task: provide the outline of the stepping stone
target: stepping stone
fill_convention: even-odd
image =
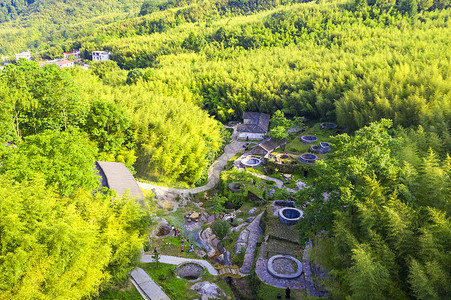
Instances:
[[[253,208],[249,210],[248,214],[251,215],[257,210],[257,208]]]

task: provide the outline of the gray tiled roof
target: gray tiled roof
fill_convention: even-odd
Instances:
[[[243,115],[243,123],[245,124],[239,124],[237,127],[237,131],[242,132],[262,133],[266,133],[268,131],[269,125],[270,115],[262,113],[256,112],[244,112]]]
[[[130,196],[135,198],[138,200],[144,200],[144,196],[136,181],[130,171],[121,163],[116,162],[112,162],[96,161],[96,167],[99,171],[99,173],[102,177],[102,186],[105,186],[116,191],[119,196],[121,196],[128,190]]]
[[[283,145],[287,143],[287,139],[284,139],[278,142],[273,138],[272,137],[264,140],[253,148],[252,150],[254,154],[261,154],[263,155],[269,152],[271,152]]]

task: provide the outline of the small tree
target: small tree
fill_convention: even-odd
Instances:
[[[212,199],[213,205],[213,207],[214,213],[218,213],[224,210],[224,206],[225,202],[229,199],[227,197],[221,196],[217,194],[215,195],[214,195]]]
[[[217,220],[211,227],[213,232],[218,238],[218,239],[222,240],[225,236],[229,234],[231,229],[230,226],[229,222],[225,220]]]
[[[159,264],[160,256],[159,252],[156,252],[153,257],[155,261],[157,269],[158,267],[159,269]]]

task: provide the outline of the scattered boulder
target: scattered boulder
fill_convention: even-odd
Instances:
[[[233,232],[235,233],[239,231],[249,223],[244,222],[244,223],[241,224],[233,228],[232,231]]]
[[[162,199],[157,202],[158,207],[159,206],[163,209],[168,210],[172,210],[174,208],[174,204],[173,202],[166,199]]]
[[[200,249],[195,249],[195,254],[199,256],[201,258],[205,257],[207,254],[206,252]]]
[[[222,265],[229,266],[233,265],[232,264],[230,261],[230,253],[227,251],[225,251],[225,252],[218,256],[218,258]]]
[[[225,292],[216,285],[216,284],[208,282],[209,281],[205,281],[203,282],[199,282],[195,284],[190,288],[195,291],[204,299],[204,295],[208,298],[215,299],[223,298],[226,296]]]
[[[257,208],[253,208],[249,210],[248,214],[251,215],[257,210]]]

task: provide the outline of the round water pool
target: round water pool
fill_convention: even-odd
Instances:
[[[202,276],[203,267],[199,264],[194,262],[188,261],[190,262],[185,262],[177,266],[177,273],[178,277],[183,278],[190,280],[195,280]]]
[[[301,141],[305,143],[312,143],[317,141],[319,139],[316,136],[306,135],[300,138]]]
[[[279,209],[278,213],[280,221],[284,224],[287,225],[293,225],[297,223],[300,219],[302,215],[302,211],[292,207],[286,207]]]
[[[256,167],[260,165],[262,161],[261,160],[260,158],[256,157],[247,157],[241,161],[241,165],[242,164],[247,167]]]
[[[334,129],[338,126],[334,123],[326,122],[325,123],[321,123],[320,126],[323,129]]]
[[[300,155],[300,160],[304,162],[312,164],[315,163],[316,160],[319,159],[317,155],[309,153],[304,153]]]

